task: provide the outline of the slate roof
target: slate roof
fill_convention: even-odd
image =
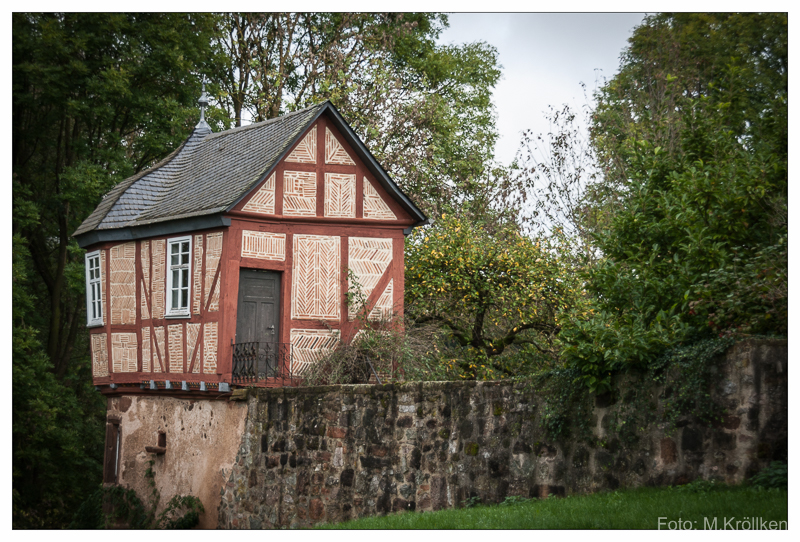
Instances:
[[[296,142],[305,129],[326,110],[330,110],[332,119],[346,138],[360,153],[379,180],[420,223],[425,220],[424,215],[399,189],[358,139],[330,102],[323,103],[259,123],[215,133],[204,123],[199,124],[188,140],[158,164],[120,183],[107,194],[95,210],[72,235],[77,237],[91,232],[144,226],[156,223],[222,213],[230,209],[256,185]]]

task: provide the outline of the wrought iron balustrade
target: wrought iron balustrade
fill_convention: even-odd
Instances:
[[[268,378],[286,378],[291,379],[291,344],[285,343],[258,342],[233,343],[233,363],[232,378],[235,383],[263,381]]]

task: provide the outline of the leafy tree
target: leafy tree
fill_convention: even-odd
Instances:
[[[442,346],[441,358],[462,378],[504,378],[520,374],[520,357],[551,364],[558,352],[556,337],[567,309],[576,309],[581,299],[580,285],[559,258],[558,246],[523,235],[511,224],[492,230],[471,221],[443,215],[431,228],[417,230],[408,240],[406,254],[406,311],[417,325],[434,322],[447,331],[448,339]]]
[[[445,15],[430,14],[294,13],[290,14],[229,14],[220,24],[223,34],[218,43],[230,56],[219,99],[239,124],[245,112],[256,122],[330,98],[381,163],[428,215],[436,216],[484,199],[479,196],[488,189],[497,191],[504,178],[491,168],[496,132],[491,93],[500,75],[496,49],[484,43],[438,46],[434,41],[448,21]],[[483,203],[473,203],[472,210],[481,210]]]
[[[13,437],[12,450],[12,515],[14,528],[51,528],[65,525],[82,499],[96,488],[100,480],[105,420],[105,399],[93,389],[89,364],[72,364],[60,381],[52,371],[52,366],[39,339],[39,332],[27,322],[34,320],[38,310],[37,301],[30,293],[27,246],[21,236],[15,235],[13,241],[12,276],[13,283],[12,298],[13,323],[12,342],[12,433]]]
[[[649,364],[664,346],[717,333],[785,333],[787,320],[786,221],[780,216],[785,208],[787,185],[786,15],[667,14],[650,17],[633,34],[619,73],[599,93],[591,134],[603,177],[588,188],[597,220],[588,226],[603,258],[587,272],[587,287],[594,295],[594,317],[576,321],[563,332],[566,359],[583,369],[585,382],[593,389],[605,389],[613,370]]]
[[[13,436],[14,527],[60,527],[87,492],[98,484],[102,457],[102,400],[91,387],[88,336],[85,330],[84,255],[70,236],[115,183],[164,157],[187,137],[197,119],[195,102],[200,91],[198,72],[213,72],[218,58],[211,45],[214,17],[208,15],[95,13],[41,14],[14,13],[12,20],[12,157],[14,261]]]

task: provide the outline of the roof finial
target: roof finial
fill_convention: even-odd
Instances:
[[[195,129],[199,129],[211,131],[210,127],[207,123],[205,119],[205,109],[208,105],[209,101],[206,93],[205,82],[205,75],[203,75],[202,84],[202,93],[198,101],[199,106],[200,104],[200,110],[201,112],[200,119]]]
[[[208,104],[208,97],[206,93],[205,84],[205,76],[203,76],[202,83],[202,92],[201,96],[198,101],[201,111],[201,115],[200,120],[201,122],[205,121],[204,114],[205,109]]]

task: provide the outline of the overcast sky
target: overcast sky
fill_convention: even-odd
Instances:
[[[485,41],[497,48],[503,75],[494,92],[494,101],[498,115],[497,126],[500,136],[496,149],[496,160],[509,165],[518,149],[521,130],[531,129],[536,133],[546,133],[549,127],[542,114],[550,104],[557,107],[564,103],[579,107],[587,103],[598,77],[611,78],[619,66],[619,57],[632,31],[644,18],[644,13],[599,14],[458,13],[449,15],[450,27],[440,35],[440,43],[458,43]],[[580,82],[587,84],[588,96],[584,97]]]

